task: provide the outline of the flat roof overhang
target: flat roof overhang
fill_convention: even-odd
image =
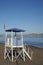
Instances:
[[[7,32],[25,32],[25,30],[20,29],[16,28],[13,28],[5,30]]]

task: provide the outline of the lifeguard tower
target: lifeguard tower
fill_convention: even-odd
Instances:
[[[13,29],[9,29],[5,30],[5,48],[4,55],[4,59],[8,59],[7,58],[13,62],[13,59],[15,56],[16,60],[19,56],[20,55],[24,61],[25,61],[26,54],[31,61],[31,56],[27,53],[24,47],[23,40],[23,32],[26,32],[24,30],[16,28],[11,28]]]

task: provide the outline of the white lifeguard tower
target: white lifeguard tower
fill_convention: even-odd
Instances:
[[[31,56],[27,53],[24,47],[23,40],[23,32],[24,32],[26,31],[16,28],[11,28],[13,29],[9,29],[5,30],[5,46],[4,55],[4,59],[8,59],[7,58],[13,62],[13,57],[15,57],[17,59],[19,56],[20,55],[23,59],[25,62],[25,55],[26,57],[26,54],[31,61]],[[18,53],[18,54],[17,55],[17,53]]]

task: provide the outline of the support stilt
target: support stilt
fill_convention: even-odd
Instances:
[[[6,59],[6,48],[5,46],[4,55],[4,59]]]
[[[23,59],[25,62],[25,54],[23,50]]]
[[[13,48],[11,49],[12,51],[12,63],[13,61]]]

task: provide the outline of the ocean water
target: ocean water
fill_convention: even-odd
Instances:
[[[43,48],[43,37],[24,37],[24,40],[25,44],[28,44],[36,47]]]
[[[28,44],[33,46],[43,48],[43,37],[24,37],[24,44]],[[5,42],[5,37],[4,36],[0,36],[0,42],[4,42],[3,43]]]

